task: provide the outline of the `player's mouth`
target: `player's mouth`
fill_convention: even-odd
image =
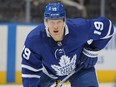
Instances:
[[[52,32],[57,33],[58,33],[58,30],[56,30]]]

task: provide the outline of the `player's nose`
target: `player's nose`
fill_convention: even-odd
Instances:
[[[58,24],[54,24],[54,29],[58,29]]]

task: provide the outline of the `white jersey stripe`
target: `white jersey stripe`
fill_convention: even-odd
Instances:
[[[99,39],[106,39],[112,37],[113,33],[112,35],[110,35],[112,28],[112,23],[109,19],[109,29],[107,35],[104,37]]]
[[[22,77],[25,78],[40,78],[40,76],[38,75],[26,74],[22,74]]]
[[[89,57],[90,57],[94,58],[98,56],[98,52],[100,51],[91,51],[84,48],[83,53],[84,54]]]
[[[59,78],[53,75],[48,73],[48,72],[44,66],[43,64],[43,73],[47,75],[48,76],[53,79],[56,79]]]
[[[22,68],[24,68],[35,72],[42,71],[43,68],[37,69],[34,68],[30,66],[22,64]]]

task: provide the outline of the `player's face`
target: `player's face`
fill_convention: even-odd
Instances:
[[[63,19],[51,20],[52,19],[48,20],[47,19],[48,30],[50,34],[53,38],[55,41],[61,41],[63,39],[64,31],[64,23]]]

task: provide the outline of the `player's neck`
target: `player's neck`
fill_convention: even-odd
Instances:
[[[52,37],[55,41],[60,42],[63,40],[64,35],[60,36],[62,37]]]

